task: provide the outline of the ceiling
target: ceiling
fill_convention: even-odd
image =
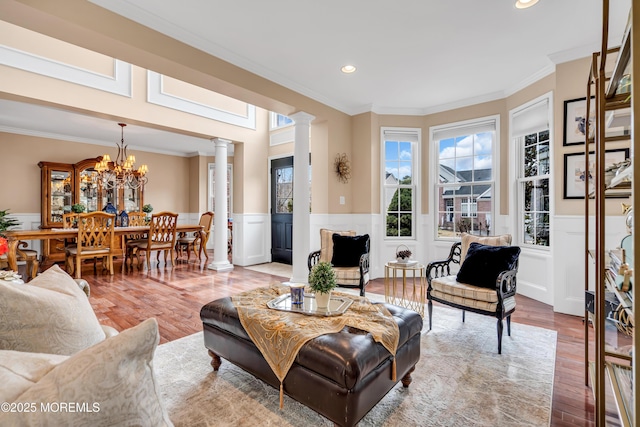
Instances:
[[[556,64],[588,56],[600,49],[602,0],[541,0],[531,8],[522,10],[514,8],[515,0],[325,0],[316,2],[293,0],[182,0],[90,0],[96,4],[332,107],[351,115],[371,111],[381,114],[422,115],[506,97],[554,71]],[[68,134],[69,125],[56,130],[55,124],[73,121],[77,139],[107,144],[114,137],[105,138],[104,130],[113,128],[119,141],[119,128],[110,121],[87,117],[69,118],[66,112],[39,107],[16,108],[12,101],[0,101],[0,126],[6,127],[21,122],[38,123],[37,132]],[[175,138],[184,138],[180,145],[185,154],[212,152],[211,141],[132,126],[124,130],[130,144],[142,148],[151,140],[157,151],[175,152]],[[611,1],[610,45],[618,45],[626,24],[631,0]],[[343,75],[339,68],[346,64],[356,65],[357,72]]]

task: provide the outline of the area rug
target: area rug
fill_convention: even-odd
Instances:
[[[413,374],[413,381],[408,389],[397,384],[360,422],[358,426],[548,426],[550,421],[556,347],[556,331],[512,323],[512,335],[503,337],[503,354],[498,356],[495,319],[467,312],[465,324],[461,322],[461,312],[443,307],[433,307],[434,328],[429,332],[426,318],[421,340],[421,357]],[[160,346],[154,357],[154,366],[162,396],[175,426],[301,426],[333,426],[332,422],[285,395],[284,409],[279,409],[279,394],[277,390],[223,359],[220,371],[213,372],[201,332]]]

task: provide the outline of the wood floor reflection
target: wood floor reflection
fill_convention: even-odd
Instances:
[[[174,268],[157,267],[154,261],[150,271],[135,268],[131,271],[122,270],[120,262],[116,264],[116,274],[112,276],[105,272],[94,274],[92,266],[84,266],[83,277],[91,284],[91,303],[100,321],[121,330],[131,327],[150,317],[158,319],[162,344],[202,330],[199,312],[203,305],[215,299],[235,294],[289,278],[256,272],[237,266],[232,271],[220,272],[207,269],[205,262],[179,261]],[[514,324],[511,328],[517,328],[517,322],[554,330],[558,333],[551,426],[593,426],[593,404],[591,390],[585,386],[584,369],[583,325],[581,317],[572,316],[555,313],[549,305],[518,295],[516,311],[512,318]],[[384,294],[383,279],[375,279],[368,286],[366,292]],[[504,344],[503,351],[509,351]]]

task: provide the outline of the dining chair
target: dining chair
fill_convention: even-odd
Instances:
[[[162,212],[152,215],[147,239],[138,242],[133,245],[132,254],[137,259],[139,269],[140,265],[139,254],[144,251],[146,258],[147,269],[150,270],[151,266],[150,262],[151,252],[157,251],[157,255],[158,267],[160,263],[160,252],[164,252],[166,267],[168,260],[167,253],[169,253],[173,265],[175,261],[176,227],[178,214],[170,212]]]
[[[203,250],[207,260],[209,258],[206,249],[214,216],[214,213],[209,211],[202,214],[199,223],[203,228],[201,231],[194,232],[190,234],[183,233],[177,238],[176,249],[180,257],[184,257],[184,252],[186,249],[187,257],[187,261],[189,261],[191,250],[197,257],[200,261]],[[198,248],[198,252],[196,252],[196,247]]]
[[[147,239],[147,235],[146,231],[141,233],[137,233],[126,235],[124,237],[124,249],[125,247],[124,255],[125,257],[123,265],[132,267],[134,254],[137,249],[136,244]],[[128,213],[129,218],[129,222],[128,226],[132,227],[139,226],[143,226],[147,225],[146,216],[145,212],[139,212],[133,211]]]
[[[67,239],[65,238],[63,243],[65,251],[65,269],[70,275],[74,275],[74,265],[70,261],[66,250],[77,245],[76,239]],[[71,212],[63,214],[62,221],[62,228],[67,229],[72,228],[76,228],[79,215],[81,215],[78,213]]]
[[[94,259],[94,273],[96,270],[96,259],[101,258],[104,269],[106,260],[107,264],[106,266],[112,276],[114,274],[113,263],[113,251],[115,216],[116,215],[98,211],[79,215],[78,220],[78,232],[77,245],[74,247],[70,247],[65,250],[66,256],[75,262],[75,278],[81,278],[81,267],[83,259]]]

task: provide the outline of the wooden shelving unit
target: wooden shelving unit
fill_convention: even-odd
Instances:
[[[595,166],[594,171],[595,191],[585,198],[585,291],[589,290],[590,269],[595,265],[594,313],[591,317],[585,309],[585,319],[591,318],[594,328],[594,354],[590,356],[589,322],[585,321],[585,379],[591,383],[595,401],[595,422],[597,426],[611,425],[636,426],[638,407],[636,387],[639,373],[634,369],[635,353],[639,339],[634,332],[634,314],[639,306],[632,292],[623,292],[618,288],[615,277],[608,271],[610,250],[605,243],[605,217],[615,213],[606,211],[606,197],[631,197],[631,203],[635,208],[640,202],[640,193],[633,185],[633,165],[640,160],[640,150],[634,136],[634,129],[638,129],[639,114],[634,114],[640,106],[640,92],[637,84],[631,84],[632,70],[640,69],[640,55],[633,55],[631,45],[640,46],[640,32],[634,28],[633,22],[640,22],[640,10],[630,11],[628,24],[620,47],[610,49],[607,44],[609,36],[609,0],[603,0],[602,44],[600,51],[593,54],[587,89],[587,99],[595,98],[595,127],[594,138],[585,144],[585,164],[589,164],[589,151],[595,152]],[[609,183],[605,184],[605,153],[611,143],[624,144],[626,140],[630,149],[631,165],[612,178]],[[628,120],[628,130],[612,135],[607,133],[607,125],[613,121],[616,112],[621,112],[618,116]],[[615,295],[619,303],[615,312],[616,318],[606,319],[606,297],[607,293]],[[638,244],[638,233],[632,233],[631,257],[627,261],[631,268],[638,264],[634,249]],[[590,230],[590,208],[593,204],[594,228]],[[607,62],[614,58],[613,71],[607,72]],[[595,234],[594,243],[589,242],[590,232]],[[589,104],[587,102],[587,117],[592,117]],[[587,123],[587,135],[591,135],[591,124]],[[612,409],[607,402],[614,402]],[[585,181],[585,188],[589,188],[589,183]],[[613,420],[611,414],[618,414]]]

